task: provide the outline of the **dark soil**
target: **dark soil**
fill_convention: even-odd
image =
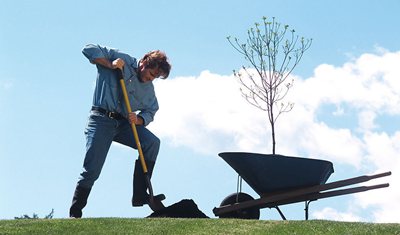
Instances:
[[[148,216],[149,218],[154,217],[160,217],[179,218],[210,218],[201,211],[199,210],[196,204],[193,200],[189,199],[185,199],[178,202],[161,210],[153,212],[152,214]]]

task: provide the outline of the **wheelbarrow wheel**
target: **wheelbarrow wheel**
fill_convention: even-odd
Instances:
[[[231,212],[225,213],[219,216],[221,218],[228,218],[249,219],[254,219],[258,220],[260,216],[260,208],[252,207],[253,208],[248,208],[235,211]],[[228,196],[221,202],[220,206],[232,205],[233,204],[247,201],[254,200],[255,199],[251,196],[245,193],[239,192],[241,193],[234,193]]]

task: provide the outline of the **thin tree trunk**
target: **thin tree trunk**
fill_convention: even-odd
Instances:
[[[275,147],[276,143],[275,138],[275,129],[274,122],[271,122],[272,138],[272,152],[275,156]]]

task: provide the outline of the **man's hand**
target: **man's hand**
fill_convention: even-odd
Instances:
[[[144,124],[144,120],[139,116],[135,114],[137,113],[132,112],[130,113],[129,114],[129,119],[128,119],[130,124],[134,123],[136,125],[142,125]]]
[[[119,58],[115,59],[117,60],[112,61],[112,69],[117,69],[117,68],[121,70],[122,70],[125,63],[123,59]]]

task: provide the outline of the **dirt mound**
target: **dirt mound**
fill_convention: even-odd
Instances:
[[[193,200],[189,199],[185,199],[178,202],[161,210],[153,212],[152,214],[148,216],[148,218],[155,217],[161,217],[180,218],[210,218],[201,211],[199,210],[196,204]]]

